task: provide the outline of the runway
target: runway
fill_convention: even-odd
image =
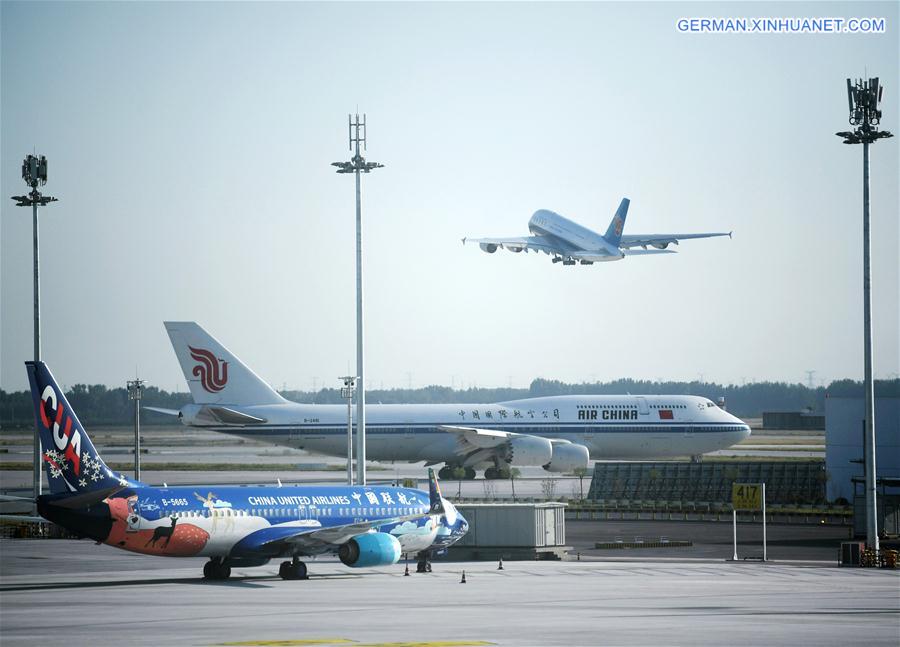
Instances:
[[[235,578],[226,582],[204,582],[199,576],[202,559],[190,558],[179,560],[129,554],[85,541],[53,540],[1,540],[0,629],[4,646],[64,642],[68,645],[205,645],[278,643],[288,645],[501,645],[505,646],[608,645],[644,646],[675,645],[896,645],[900,629],[900,572],[839,567],[819,562],[754,563],[638,557],[620,561],[506,562],[502,571],[493,562],[435,563],[434,573],[404,577],[404,564],[355,572],[332,559],[311,561],[308,581],[283,581],[275,575],[277,565],[235,570]]]

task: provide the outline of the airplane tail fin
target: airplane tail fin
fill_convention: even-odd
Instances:
[[[174,350],[182,369],[195,404],[227,404],[243,406],[273,404],[280,404],[287,402],[277,392],[195,322],[164,322]]]
[[[631,201],[627,198],[623,198],[604,236],[609,243],[618,247],[620,243],[625,224],[628,208]]]
[[[115,474],[102,460],[63,392],[45,364],[41,362],[27,361],[26,365],[33,401],[36,425],[39,430],[42,452],[41,457],[52,494],[69,493],[83,494],[140,485],[119,474]]]

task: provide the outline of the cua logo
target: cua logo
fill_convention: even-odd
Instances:
[[[39,410],[42,423],[47,429],[51,431],[54,444],[59,453],[55,454],[57,458],[61,457],[72,466],[75,475],[80,475],[81,443],[81,434],[77,428],[73,429],[72,416],[64,416],[64,408],[58,401],[57,395],[52,386],[47,385],[41,395],[42,405]],[[45,460],[49,462],[54,469],[62,470],[63,466],[59,465],[51,458],[45,456]],[[63,426],[63,417],[66,421]]]
[[[219,359],[210,351],[189,346],[192,359],[200,363],[193,368],[192,373],[195,377],[199,377],[202,386],[207,392],[214,393],[221,391],[226,385],[228,378],[228,363]]]

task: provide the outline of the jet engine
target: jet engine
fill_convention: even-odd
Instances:
[[[506,444],[506,455],[504,459],[508,464],[516,466],[528,466],[545,465],[551,461],[553,452],[552,444],[548,439],[529,435],[511,437]]]
[[[587,468],[589,461],[589,450],[583,445],[568,443],[555,443],[552,449],[552,457],[549,463],[542,466],[545,470],[551,472],[570,472],[578,468]]]
[[[663,243],[651,243],[652,247],[659,249],[666,249],[670,243],[666,242],[661,242]]]
[[[349,567],[383,566],[397,563],[401,555],[401,545],[397,538],[387,533],[375,532],[356,536],[340,546],[338,551],[338,555],[342,563]]]
[[[495,253],[498,247],[497,244],[489,243],[479,243],[480,248],[484,251],[488,253]]]

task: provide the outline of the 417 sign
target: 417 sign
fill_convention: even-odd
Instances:
[[[733,483],[732,490],[732,503],[735,510],[758,510],[762,508],[762,485],[754,483]]]

